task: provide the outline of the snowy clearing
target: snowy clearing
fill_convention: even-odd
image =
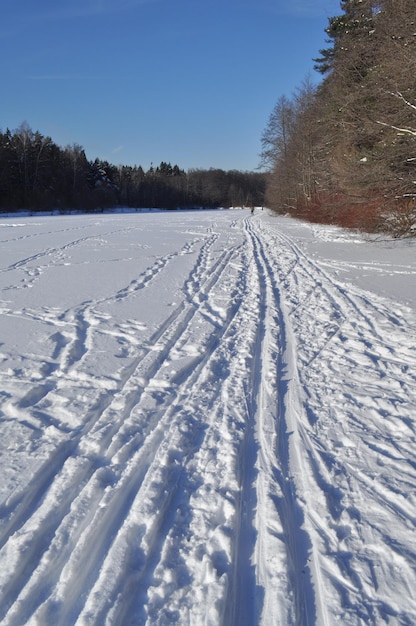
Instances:
[[[37,624],[121,625],[136,624],[315,626],[416,623],[416,288],[416,242],[370,241],[339,229],[298,223],[263,211],[229,210],[62,217],[12,217],[0,219],[1,260],[0,431],[0,622],[6,626]]]

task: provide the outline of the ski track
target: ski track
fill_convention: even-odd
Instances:
[[[416,622],[415,577],[416,562],[415,431],[416,386],[415,319],[411,310],[393,311],[389,301],[336,280],[271,221],[240,215],[232,220],[227,212],[215,214],[208,228],[188,229],[183,247],[148,260],[148,266],[111,293],[65,308],[27,305],[16,311],[10,304],[10,294],[28,286],[35,290],[45,271],[68,262],[67,254],[135,230],[111,223],[96,235],[80,226],[51,230],[47,236],[65,235],[66,242],[22,257],[1,270],[12,281],[3,288],[2,315],[47,326],[49,354],[32,354],[29,368],[0,373],[4,396],[0,423],[18,426],[35,439],[29,457],[39,456],[29,480],[18,485],[0,505],[0,622],[6,626],[29,624],[175,624],[315,626],[381,624],[411,625]],[[149,328],[140,318],[140,306],[188,254],[187,268],[170,309]],[[110,346],[117,346],[118,368],[107,370],[98,355]],[[50,240],[43,231],[3,239],[2,244]],[[137,307],[137,317],[112,317],[110,311],[126,304]]]

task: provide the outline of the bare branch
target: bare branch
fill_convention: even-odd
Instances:
[[[376,121],[376,123],[381,125],[395,130],[404,134],[408,134],[412,136],[416,137],[416,131],[411,129],[397,127],[393,125],[384,122],[378,121]]]
[[[416,105],[413,104],[404,97],[401,92],[397,91],[398,92],[388,92],[395,97],[399,98],[401,100],[408,106],[414,110],[416,110]]]

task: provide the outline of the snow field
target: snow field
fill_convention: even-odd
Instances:
[[[0,621],[5,624],[138,624],[311,625],[413,624],[416,620],[415,581],[416,460],[415,427],[416,390],[415,307],[409,295],[416,267],[409,243],[366,241],[337,229],[305,225],[257,211],[253,218],[243,210],[29,218],[0,222],[1,395],[0,576]]]

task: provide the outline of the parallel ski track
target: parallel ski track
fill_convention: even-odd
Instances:
[[[252,228],[250,218],[243,221],[245,244],[241,251],[241,271],[237,278],[238,293],[233,316],[206,363],[203,380],[195,382],[188,399],[197,412],[197,403],[204,402],[207,392],[212,399],[211,414],[199,449],[184,461],[190,475],[201,480],[199,488],[191,490],[190,506],[181,502],[182,517],[189,518],[189,535],[183,538],[183,518],[176,529],[174,524],[162,550],[160,563],[155,569],[155,579],[164,577],[174,563],[184,563],[186,568],[193,570],[194,581],[191,589],[176,590],[167,607],[148,606],[149,624],[162,622],[192,602],[189,597],[201,591],[191,615],[183,618],[184,622],[243,626],[258,623],[283,624],[296,622],[290,603],[291,584],[286,574],[288,559],[277,503],[282,497],[280,486],[285,482],[276,456],[278,387],[276,369],[280,330],[275,288],[263,256],[261,245]],[[221,493],[216,493],[214,499],[209,489],[212,469],[205,459],[209,459],[218,449],[214,471],[221,476]],[[228,520],[222,508],[231,502],[234,507],[232,536],[228,538]],[[217,379],[215,371],[217,362],[227,363],[227,377]],[[205,583],[206,567],[211,567],[217,575],[215,583]],[[211,496],[213,509],[204,513],[204,495]],[[201,557],[201,545],[206,547],[200,570],[195,571],[195,565]],[[210,517],[223,520],[215,530],[209,526]],[[216,613],[213,608],[219,601],[224,608]],[[225,585],[222,572],[228,572],[229,582]],[[220,562],[215,546],[222,546]],[[250,355],[245,366],[241,361],[243,355]],[[241,433],[230,441],[230,432]],[[210,382],[211,390],[206,389],[206,379]],[[290,533],[295,535],[299,530],[290,528]],[[236,459],[234,465],[227,458]],[[206,536],[207,528],[212,537]]]
[[[416,523],[416,509],[402,495],[407,484],[410,492],[416,481],[416,459],[405,445],[416,437],[413,424],[384,392],[383,381],[406,390],[409,403],[416,407],[415,349],[405,340],[412,329],[380,299],[371,300],[366,293],[337,282],[283,233],[267,227],[256,216],[232,225],[243,229],[245,242],[218,251],[216,228],[186,244],[183,250],[158,258],[133,281],[102,301],[84,302],[54,318],[55,312],[24,310],[20,314],[44,321],[49,314],[56,336],[58,368],[50,371],[46,385],[38,384],[20,399],[20,409],[30,408],[34,424],[45,419],[42,405],[51,394],[71,397],[83,378],[83,368],[100,331],[100,306],[133,297],[152,284],[176,256],[199,246],[197,259],[183,286],[183,300],[145,343],[131,346],[129,364],[119,371],[107,390],[98,386],[78,429],[53,415],[50,420],[62,434],[62,441],[31,483],[0,508],[0,562],[7,562],[7,578],[3,577],[0,592],[0,622],[6,626],[27,624],[165,624],[180,616],[183,623],[232,626],[331,626],[335,617],[326,603],[325,586],[332,585],[345,598],[343,618],[348,626],[387,622],[392,615],[402,626],[411,626],[411,609],[404,614],[378,589],[377,570],[368,547],[378,545],[402,558],[401,574],[391,570],[393,583],[410,586],[416,570],[416,554],[403,539]],[[168,373],[170,358],[196,337],[195,324],[206,321],[213,330],[202,336],[191,362],[171,380]],[[36,280],[38,273],[27,268],[45,255],[59,259],[66,249],[95,238],[88,236],[18,261],[7,269],[27,271],[28,280]],[[396,521],[397,537],[385,537],[376,516],[363,519],[359,511],[363,499]],[[345,425],[331,411],[326,395],[331,387],[345,396]],[[365,454],[379,454],[387,469],[374,479],[365,472]],[[357,380],[339,381],[339,360],[350,357],[357,365]],[[226,312],[215,309],[214,295],[229,288]],[[356,458],[341,446],[344,432],[354,439]],[[372,387],[371,402],[360,387],[360,371]],[[389,461],[402,461],[402,474],[388,475]],[[341,557],[339,545],[344,540],[355,558]],[[369,402],[365,425],[358,411]],[[218,486],[217,474],[221,476],[221,488],[213,495],[210,484]],[[403,337],[403,351],[397,355],[398,336]],[[388,436],[396,425],[401,437]],[[162,588],[163,606],[158,601],[158,585]],[[328,443],[333,435],[334,450],[332,455]],[[390,346],[385,332],[395,335]],[[208,496],[214,509],[206,510]],[[385,411],[385,425],[378,417]]]
[[[18,542],[21,546],[19,562],[14,564],[13,572],[2,589],[0,618],[7,624],[21,624],[28,620],[39,602],[48,597],[56,581],[68,562],[77,558],[77,554],[92,531],[96,547],[93,556],[85,565],[76,585],[80,592],[64,600],[67,612],[62,608],[60,614],[60,623],[72,623],[76,609],[82,610],[82,600],[98,575],[99,569],[106,555],[101,552],[117,533],[123,517],[118,514],[124,510],[128,514],[137,493],[147,474],[150,461],[165,438],[166,428],[175,412],[174,390],[169,391],[163,407],[170,406],[170,410],[154,411],[142,419],[136,430],[122,434],[131,412],[140,413],[140,403],[145,402],[147,389],[152,388],[152,384],[174,346],[181,340],[191,320],[200,307],[197,296],[213,287],[226,266],[232,250],[223,252],[212,267],[208,255],[208,248],[217,240],[214,234],[203,245],[193,273],[200,278],[197,284],[192,277],[187,291],[188,303],[180,305],[151,339],[146,350],[140,353],[121,376],[122,384],[117,392],[100,398],[98,405],[89,410],[82,429],[73,433],[54,454],[53,462],[42,468],[37,476],[35,492],[29,484],[26,492],[20,493],[17,502],[11,501],[3,512],[2,545],[7,555],[7,541]],[[72,353],[79,358],[65,359],[64,370],[70,371],[77,367],[85,351],[72,346]],[[78,314],[74,345],[86,332],[82,328],[84,318]],[[68,536],[78,537],[76,546],[65,543]],[[217,338],[212,337],[211,342],[220,341],[221,328]],[[122,470],[122,462],[127,462],[127,471]],[[102,496],[96,501],[101,485]],[[152,348],[157,344],[161,347],[156,351]],[[127,461],[133,453],[133,461]]]
[[[128,288],[123,288],[110,298],[92,303],[85,303],[76,309],[65,312],[56,320],[56,324],[65,325],[69,322],[73,327],[73,337],[64,348],[60,359],[62,365],[49,377],[48,387],[41,399],[44,399],[49,392],[54,391],[60,392],[62,372],[66,374],[65,379],[68,380],[68,375],[74,375],[74,370],[79,366],[83,356],[88,352],[87,343],[92,343],[92,339],[87,340],[87,333],[93,330],[87,320],[88,316],[93,319],[92,305],[97,308],[103,303],[110,301],[117,301],[120,297],[125,298],[134,291],[145,286],[157,275],[163,266],[167,264],[169,257],[165,257],[162,261],[158,260],[143,274],[143,278],[134,281],[134,289]],[[114,401],[112,390],[101,393],[96,406],[91,406],[83,420],[83,428],[71,434],[70,439],[61,444],[62,457],[59,450],[55,457],[55,463],[42,468],[36,482],[39,491],[34,492],[32,486],[28,486],[27,492],[19,493],[19,501],[23,501],[20,507],[11,499],[8,506],[3,508],[0,512],[0,519],[8,518],[8,525],[2,528],[0,547],[4,545],[8,537],[18,529],[22,522],[19,512],[19,508],[23,510],[23,516],[32,509],[26,504],[41,500],[45,489],[54,475],[65,461],[67,457],[75,452],[80,441],[90,432]],[[165,322],[153,335],[145,348],[141,350],[127,367],[119,374],[121,385],[117,390],[117,402],[119,396],[123,396],[124,390],[140,365],[146,357],[153,362],[148,367],[147,373],[150,380],[153,376],[152,372],[160,366],[161,359],[159,354],[152,349],[156,343],[173,328],[175,333],[176,326],[180,325],[180,331],[184,327],[179,324],[184,307],[181,303]],[[25,310],[24,315],[35,318],[40,317],[38,313]],[[123,423],[124,414],[118,422]],[[189,310],[192,315],[194,310],[191,306]],[[130,408],[134,407],[134,401]],[[57,418],[56,423],[60,425]]]
[[[257,227],[258,221],[248,222],[248,230],[251,240],[259,278],[259,292],[263,294],[266,326],[264,344],[261,353],[261,370],[257,418],[261,445],[260,452],[262,461],[259,481],[268,475],[269,483],[276,482],[281,490],[273,499],[275,508],[280,520],[287,558],[288,591],[293,597],[293,603],[286,616],[276,614],[269,622],[268,613],[264,614],[264,623],[292,623],[304,626],[317,623],[316,618],[323,625],[329,625],[326,613],[314,538],[305,522],[305,512],[313,504],[308,501],[309,491],[298,481],[306,469],[301,450],[297,449],[304,411],[298,394],[300,388],[296,366],[296,355],[292,353],[294,339],[281,297],[281,290],[272,261],[277,256],[275,251],[267,250]],[[275,414],[270,415],[273,405],[267,407],[267,411],[262,411],[266,387],[265,382],[268,371],[274,373],[276,394]],[[274,446],[266,437],[272,430],[272,424],[267,429],[265,420],[274,418]],[[263,510],[271,510],[271,500]],[[266,529],[259,533],[259,539],[266,533]],[[271,354],[267,353],[274,344],[274,350]],[[268,554],[266,545],[261,552]],[[259,520],[258,526],[260,530],[263,520]]]
[[[267,258],[273,258],[273,250],[285,249],[273,269],[273,275],[278,277],[286,298],[286,326],[292,334],[291,346],[301,346],[297,353],[298,380],[303,391],[305,413],[298,422],[299,442],[297,448],[304,453],[295,482],[296,490],[307,502],[302,505],[312,545],[311,561],[315,579],[327,578],[336,586],[340,584],[334,574],[337,568],[350,605],[348,624],[370,623],[375,624],[391,615],[399,615],[400,610],[379,593],[373,562],[368,545],[380,546],[399,555],[407,554],[407,561],[402,580],[398,578],[396,584],[410,585],[416,570],[416,557],[398,537],[408,537],[409,527],[414,527],[416,510],[400,497],[407,481],[409,492],[413,492],[416,475],[416,460],[407,446],[408,438],[414,441],[416,433],[413,425],[394,403],[394,389],[406,389],[409,405],[416,407],[416,353],[408,338],[416,329],[409,328],[408,321],[397,315],[379,298],[370,299],[366,293],[339,283],[302,252],[293,241],[282,233],[272,230],[265,237]],[[359,454],[358,459],[349,458],[349,447],[343,459],[338,440],[333,441],[339,454],[328,455],[329,443],[322,446],[320,440],[328,427],[340,429],[341,439],[344,431],[356,438],[354,446]],[[330,554],[350,526],[355,528],[356,538],[350,549],[357,557],[357,569],[341,560],[330,563]],[[385,472],[376,477],[366,475],[366,454],[383,454],[387,468],[391,457],[397,468],[397,459],[403,459],[403,473],[395,476]],[[330,408],[326,395],[331,390],[345,395],[345,425],[336,417],[326,413]],[[392,515],[398,538],[386,538],[378,524],[377,511]],[[337,370],[337,361],[350,357],[357,365],[357,378],[349,380],[342,377],[342,364]],[[400,624],[411,624],[411,610],[398,619]],[[360,510],[363,500],[367,502],[368,519],[363,519]],[[338,485],[348,488],[341,504]],[[366,569],[370,572],[373,584],[361,578]],[[307,493],[314,493],[319,504],[307,501]],[[368,410],[364,423],[358,417],[367,404]],[[324,515],[328,519],[324,525],[321,520]],[[395,350],[402,345],[400,356]],[[389,348],[389,334],[393,338]]]

